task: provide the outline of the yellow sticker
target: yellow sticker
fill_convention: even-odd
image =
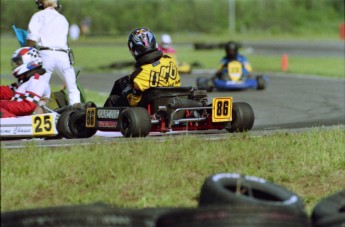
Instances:
[[[54,134],[54,119],[53,114],[47,114],[43,115],[32,115],[32,119],[33,135],[50,135]]]
[[[86,111],[86,122],[85,127],[86,127],[90,128],[95,127],[96,119],[96,108],[94,107],[90,108],[87,108]]]
[[[213,98],[212,105],[212,122],[227,122],[232,121],[232,97],[219,97],[217,98]]]
[[[241,79],[242,73],[242,64],[238,61],[233,61],[228,64],[228,72],[229,76],[232,81],[239,81]]]

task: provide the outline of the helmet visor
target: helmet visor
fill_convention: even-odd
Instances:
[[[11,63],[12,69],[13,69],[23,64],[23,61],[21,57],[15,57],[17,58],[12,58]]]

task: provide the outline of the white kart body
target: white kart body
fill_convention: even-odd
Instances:
[[[56,126],[59,114],[54,112],[52,113],[38,114],[34,115],[17,117],[7,118],[0,118],[0,135],[1,139],[13,138],[44,137],[54,136],[58,135],[58,132]]]

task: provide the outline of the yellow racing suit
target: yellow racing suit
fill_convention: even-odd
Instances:
[[[159,59],[152,63],[144,64],[138,67],[139,68],[130,75],[130,81],[132,85],[132,92],[127,95],[127,98],[129,102],[130,106],[137,106],[140,101],[142,97],[142,93],[146,90],[150,88],[159,87],[177,87],[181,86],[181,81],[177,66],[175,59],[168,56],[168,55],[164,55]]]

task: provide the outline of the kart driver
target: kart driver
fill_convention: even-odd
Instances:
[[[252,72],[252,68],[249,62],[246,57],[240,54],[239,54],[238,50],[239,48],[239,44],[233,41],[231,41],[225,44],[225,52],[226,56],[223,57],[215,75],[216,78],[220,79],[224,79],[223,77],[223,73],[222,73],[224,69],[227,69],[228,63],[235,60],[241,62],[242,66],[243,75],[247,76]],[[225,78],[229,80],[229,78],[226,74]]]
[[[160,50],[165,54],[170,56],[171,57],[176,59],[176,51],[172,44],[172,40],[170,35],[166,34],[163,34],[161,37],[161,43],[158,47],[158,50]]]
[[[74,62],[72,54],[68,46],[67,37],[68,39],[69,24],[65,17],[57,11],[63,7],[59,4],[59,0],[35,0],[37,7],[40,11],[35,13],[31,18],[28,27],[28,33],[26,42],[28,46],[39,46],[39,50],[43,60],[43,66],[48,72],[42,77],[49,83],[52,74],[55,69],[60,77],[66,85],[68,95],[69,105],[72,105],[81,102],[80,95],[76,82],[76,75],[72,65]]]
[[[162,51],[159,51],[155,36],[148,28],[137,28],[130,33],[128,40],[128,46],[129,50],[135,59],[136,61],[135,66],[135,70],[131,75],[120,78],[115,82],[110,94],[103,107],[130,106],[138,106],[147,107],[141,103],[146,101],[141,99],[144,91],[150,88],[159,87],[170,87],[181,86],[181,80],[177,68],[176,61],[167,55],[164,55]]]
[[[0,109],[0,117],[2,118],[20,116],[31,115],[37,107],[40,101],[47,100],[50,95],[50,90],[49,83],[41,76],[45,74],[45,69],[42,68],[42,59],[37,49],[33,47],[24,47],[15,51],[12,57],[11,62],[13,69],[12,73],[15,78],[17,78],[18,82],[7,86],[0,86]]]

